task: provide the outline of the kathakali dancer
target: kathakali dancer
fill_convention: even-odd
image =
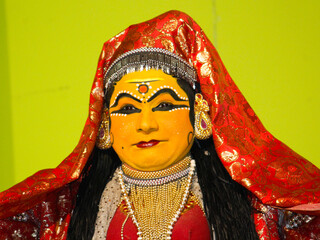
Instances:
[[[131,26],[105,43],[103,47],[90,97],[89,116],[77,147],[57,168],[40,171],[0,195],[0,239],[9,239],[197,239],[205,240],[246,239],[320,239],[320,170],[275,138],[266,130],[227,72],[217,52],[199,26],[187,15],[178,11],[170,11],[149,21]]]

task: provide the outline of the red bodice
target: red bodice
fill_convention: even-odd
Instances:
[[[178,220],[174,226],[173,231],[171,237],[172,240],[210,240],[210,232],[208,223],[204,213],[198,205],[194,205],[188,210],[183,213]],[[121,240],[121,230],[123,225],[123,240],[137,240],[137,229],[133,222],[130,216],[126,222],[125,221],[127,216],[125,212],[121,211],[121,205],[117,210],[109,226],[107,234],[107,240]]]

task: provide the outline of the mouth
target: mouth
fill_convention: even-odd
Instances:
[[[161,141],[158,140],[151,140],[147,142],[143,141],[140,142],[135,145],[139,148],[145,148],[152,147],[156,145]]]

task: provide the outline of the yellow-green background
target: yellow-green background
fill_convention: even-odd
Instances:
[[[96,0],[67,1],[63,0],[48,1],[38,0],[0,0],[0,57],[1,139],[0,190],[3,190],[41,169],[54,167],[70,153],[79,139],[87,114],[90,87],[94,76],[97,61],[103,42],[132,24],[149,19],[168,10],[175,9],[185,11],[196,20],[216,46],[229,72],[264,124],[271,133],[311,161],[319,167],[320,118],[319,113],[319,58],[320,49],[319,18],[320,2],[316,0],[297,1],[275,0],[258,1],[254,0],[161,0],[157,1],[127,0],[110,1]]]

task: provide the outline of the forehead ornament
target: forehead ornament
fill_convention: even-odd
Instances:
[[[165,73],[184,80],[188,82],[194,90],[196,88],[197,74],[193,67],[186,61],[177,55],[171,52],[164,49],[158,48],[140,48],[125,53],[119,57],[112,63],[108,69],[105,69],[104,76],[105,89],[107,92],[114,82],[118,81],[125,75],[132,72],[154,69],[161,70]]]

